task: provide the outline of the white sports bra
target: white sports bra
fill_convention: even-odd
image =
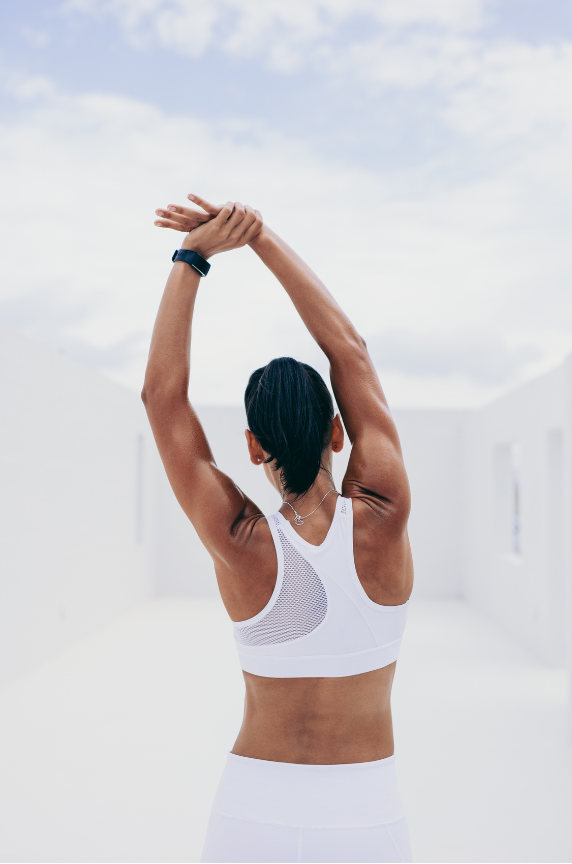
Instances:
[[[343,677],[367,672],[387,666],[396,660],[405,626],[408,603],[397,606],[382,606],[369,599],[358,578],[353,556],[353,520],[351,499],[339,497],[336,503],[335,515],[325,540],[317,547],[301,538],[282,514],[277,513],[268,519],[278,558],[277,584],[269,601],[262,611],[250,619],[234,623],[234,634],[242,669],[257,676],[281,678],[300,677]]]

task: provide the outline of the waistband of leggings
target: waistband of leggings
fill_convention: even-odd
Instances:
[[[229,817],[250,821],[304,827],[324,828],[370,826],[388,824],[403,818],[404,812],[397,785],[394,756],[370,762],[327,765],[313,765],[260,760],[229,753],[212,809]]]
[[[229,751],[228,756],[229,761],[237,760],[250,765],[251,770],[265,770],[265,766],[275,766],[274,770],[279,771],[283,770],[304,773],[322,772],[343,773],[354,773],[360,771],[383,769],[395,763],[395,754],[383,759],[365,762],[351,763],[319,764],[280,762],[240,756]]]

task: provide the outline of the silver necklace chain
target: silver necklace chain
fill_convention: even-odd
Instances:
[[[305,520],[315,513],[316,511],[321,505],[327,496],[332,492],[337,491],[335,487],[327,491],[322,499],[315,509],[308,514],[304,516],[299,515],[293,506],[288,501],[284,502],[290,506],[293,511],[295,515],[294,521],[296,525],[303,525]]]

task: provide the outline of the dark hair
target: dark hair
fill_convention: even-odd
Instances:
[[[245,405],[249,428],[270,457],[267,461],[276,460],[276,470],[280,470],[285,491],[299,495],[305,493],[313,484],[320,470],[322,454],[328,438],[334,414],[332,397],[323,379],[317,371],[310,366],[288,357],[276,358],[251,374],[245,393]]]

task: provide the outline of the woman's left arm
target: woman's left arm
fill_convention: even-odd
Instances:
[[[142,397],[162,460],[175,495],[212,557],[232,569],[233,552],[239,548],[262,513],[217,466],[201,424],[188,398],[190,363],[191,326],[195,301],[201,277],[198,272],[186,263],[177,261],[173,266],[165,288],[153,332]],[[201,225],[186,236],[182,247],[196,252],[207,259],[215,254],[245,245],[257,234],[263,224],[260,214],[251,208],[229,202],[214,219]]]

